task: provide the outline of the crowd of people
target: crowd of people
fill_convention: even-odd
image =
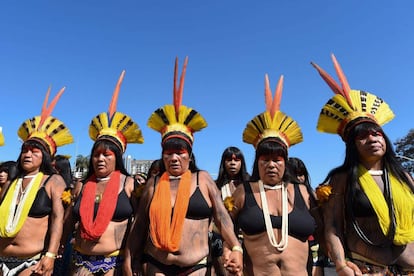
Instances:
[[[125,72],[121,73],[113,93],[108,110],[92,118],[89,127],[89,136],[93,140],[87,173],[82,179],[73,178],[69,156],[57,154],[59,147],[73,142],[73,138],[65,124],[51,115],[65,88],[61,89],[49,104],[50,88],[47,92],[40,114],[24,121],[17,131],[22,143],[17,161],[4,161],[0,165],[0,276],[21,275],[107,275],[172,275],[324,275],[324,266],[331,264],[339,275],[414,275],[414,184],[412,176],[402,167],[382,126],[395,116],[385,100],[369,92],[351,89],[337,59],[331,55],[340,85],[318,65],[311,63],[335,94],[322,108],[317,125],[317,131],[339,135],[345,143],[345,157],[342,165],[329,171],[324,181],[313,190],[309,172],[301,159],[289,155],[289,148],[303,141],[302,131],[298,123],[280,109],[283,89],[283,75],[279,80],[273,97],[268,78],[265,74],[265,111],[251,119],[242,133],[243,142],[253,145],[255,155],[251,172],[246,166],[245,156],[239,148],[231,145],[223,150],[216,179],[197,166],[193,146],[196,142],[194,134],[208,125],[201,113],[182,104],[187,57],[179,79],[178,58],[175,63],[173,102],[154,110],[146,124],[161,135],[160,155],[147,171],[130,175],[124,166],[123,157],[128,144],[145,142],[141,130],[131,117],[117,110],[117,102]],[[5,143],[0,129],[0,146]]]

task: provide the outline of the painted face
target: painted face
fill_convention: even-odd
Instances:
[[[181,175],[189,169],[190,157],[187,151],[183,149],[179,150],[167,150],[163,152],[162,157],[166,170],[170,175],[177,176]]]
[[[283,178],[285,170],[285,161],[283,157],[276,154],[271,154],[267,155],[263,155],[259,157],[258,162],[258,169],[260,178],[264,183],[269,185],[273,185],[277,184],[281,182]]]
[[[230,177],[235,177],[239,173],[241,166],[241,159],[236,157],[234,154],[230,157],[225,159],[224,164],[226,172],[228,173]]]
[[[92,159],[92,163],[95,173],[96,177],[106,177],[115,170],[116,166],[116,160],[115,153],[112,151],[103,147],[97,147],[93,152]]]
[[[382,132],[371,129],[369,130],[365,130],[359,132],[355,139],[356,148],[357,148],[359,156],[363,161],[373,161],[380,160],[384,155],[386,151],[386,145],[384,137]]]
[[[43,154],[42,152],[39,148],[31,146],[24,146],[22,149],[21,154],[20,163],[23,169],[26,173],[38,172],[42,163],[43,158]]]

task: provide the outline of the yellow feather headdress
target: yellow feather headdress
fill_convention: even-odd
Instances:
[[[0,146],[3,146],[4,144],[4,136],[2,132],[2,127],[0,127]]]
[[[30,140],[32,139],[42,143],[52,156],[56,153],[57,147],[72,143],[73,143],[73,137],[70,133],[69,129],[59,120],[51,116],[53,110],[59,99],[65,90],[64,86],[53,99],[49,106],[47,106],[51,88],[49,86],[41,111],[41,115],[34,117],[23,122],[23,123],[18,130],[18,136],[24,141]]]
[[[154,111],[148,120],[147,126],[161,133],[163,142],[167,139],[176,135],[185,140],[191,145],[193,144],[193,133],[202,129],[207,126],[205,119],[195,110],[186,106],[182,105],[182,99],[186,69],[188,61],[188,57],[186,57],[184,62],[182,74],[180,78],[180,82],[179,87],[177,87],[178,69],[178,58],[176,58],[175,63],[173,97],[173,105],[166,105]]]
[[[311,63],[335,94],[325,105],[322,109],[317,124],[317,130],[322,132],[339,134],[344,141],[346,141],[349,130],[359,123],[369,121],[381,126],[390,121],[394,118],[394,114],[386,102],[382,99],[371,93],[359,90],[351,90],[347,80],[341,68],[334,55],[332,53],[332,58],[336,72],[340,81],[341,86],[319,66],[312,62]]]
[[[243,133],[243,141],[252,145],[256,148],[261,141],[266,138],[272,137],[280,139],[287,148],[303,141],[303,138],[301,130],[299,126],[292,118],[280,111],[280,106],[283,84],[283,76],[280,77],[276,90],[274,99],[272,99],[272,95],[267,74],[265,76],[265,97],[266,111],[254,117],[247,125]]]
[[[144,139],[141,131],[138,125],[127,115],[116,111],[117,102],[120,89],[125,73],[125,69],[121,74],[119,78],[113,93],[108,112],[104,112],[99,114],[95,117],[92,120],[89,127],[89,135],[92,140],[95,141],[106,136],[114,137],[120,144],[122,148],[122,152],[125,152],[128,143],[143,143]]]

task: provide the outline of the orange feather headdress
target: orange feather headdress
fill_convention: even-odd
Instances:
[[[116,112],[116,108],[120,89],[125,73],[125,69],[121,74],[114,90],[112,98],[110,103],[108,112],[104,112],[99,114],[95,117],[92,120],[89,127],[89,135],[92,140],[95,141],[106,136],[114,137],[120,144],[122,148],[122,152],[125,152],[127,143],[143,143],[144,139],[141,131],[139,127],[129,116],[117,111]]]
[[[51,115],[52,112],[59,99],[65,90],[64,86],[53,99],[49,106],[47,106],[51,88],[49,86],[41,111],[41,115],[34,117],[23,122],[23,123],[18,130],[18,136],[24,141],[31,140],[35,140],[43,144],[52,156],[56,153],[57,147],[72,143],[73,143],[73,138],[68,129],[63,123]]]
[[[361,122],[372,122],[380,126],[390,121],[394,118],[394,114],[386,102],[377,96],[365,91],[357,90],[351,90],[347,80],[341,68],[334,55],[332,53],[332,58],[336,72],[338,76],[341,86],[319,66],[312,62],[311,63],[335,94],[324,106],[321,111],[318,121],[317,130],[323,132],[339,134],[344,141],[346,141],[349,130]]]
[[[276,90],[274,99],[272,99],[272,95],[267,74],[265,76],[265,97],[266,111],[254,117],[247,125],[243,133],[243,141],[252,145],[256,148],[259,143],[263,140],[270,137],[278,138],[287,148],[304,140],[299,126],[292,118],[280,111],[280,106],[283,84],[283,76],[280,77]]]
[[[175,63],[173,97],[173,105],[166,105],[154,111],[148,120],[147,126],[161,133],[163,142],[167,139],[173,137],[178,137],[187,141],[189,145],[193,145],[193,133],[202,129],[207,126],[205,119],[195,110],[186,106],[182,105],[182,99],[186,69],[188,61],[188,57],[186,57],[179,85],[177,88],[178,70],[178,58],[176,58]]]

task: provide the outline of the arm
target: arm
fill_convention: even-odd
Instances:
[[[344,200],[345,202],[345,189],[347,176],[342,173],[332,177],[330,183],[332,186],[332,193],[323,209],[323,215],[325,227],[325,238],[329,256],[335,264],[338,275],[354,275],[354,271],[349,267],[345,258],[344,235],[345,207]]]
[[[230,259],[227,263],[227,269],[234,273],[241,274],[242,270],[243,264],[241,248],[240,244],[234,231],[234,226],[230,216],[223,203],[221,197],[220,192],[217,187],[215,183],[208,173],[200,170],[200,176],[206,183],[208,190],[210,199],[212,203],[213,211],[214,221],[224,240],[229,247],[233,249],[230,255]]]
[[[50,237],[48,241],[46,241],[47,246],[47,251],[40,261],[35,265],[33,269],[35,273],[39,273],[45,275],[52,275],[54,264],[55,259],[57,255],[63,230],[64,209],[61,197],[66,185],[63,179],[60,175],[55,174],[51,178],[46,186],[49,195],[52,201],[52,212],[50,216],[48,233],[50,233]]]
[[[136,268],[140,266],[141,256],[144,250],[149,228],[149,209],[151,201],[154,191],[154,176],[148,180],[146,185],[139,201],[139,205],[134,216],[134,220],[128,235],[124,252],[124,260],[123,267],[124,275],[130,276]]]

